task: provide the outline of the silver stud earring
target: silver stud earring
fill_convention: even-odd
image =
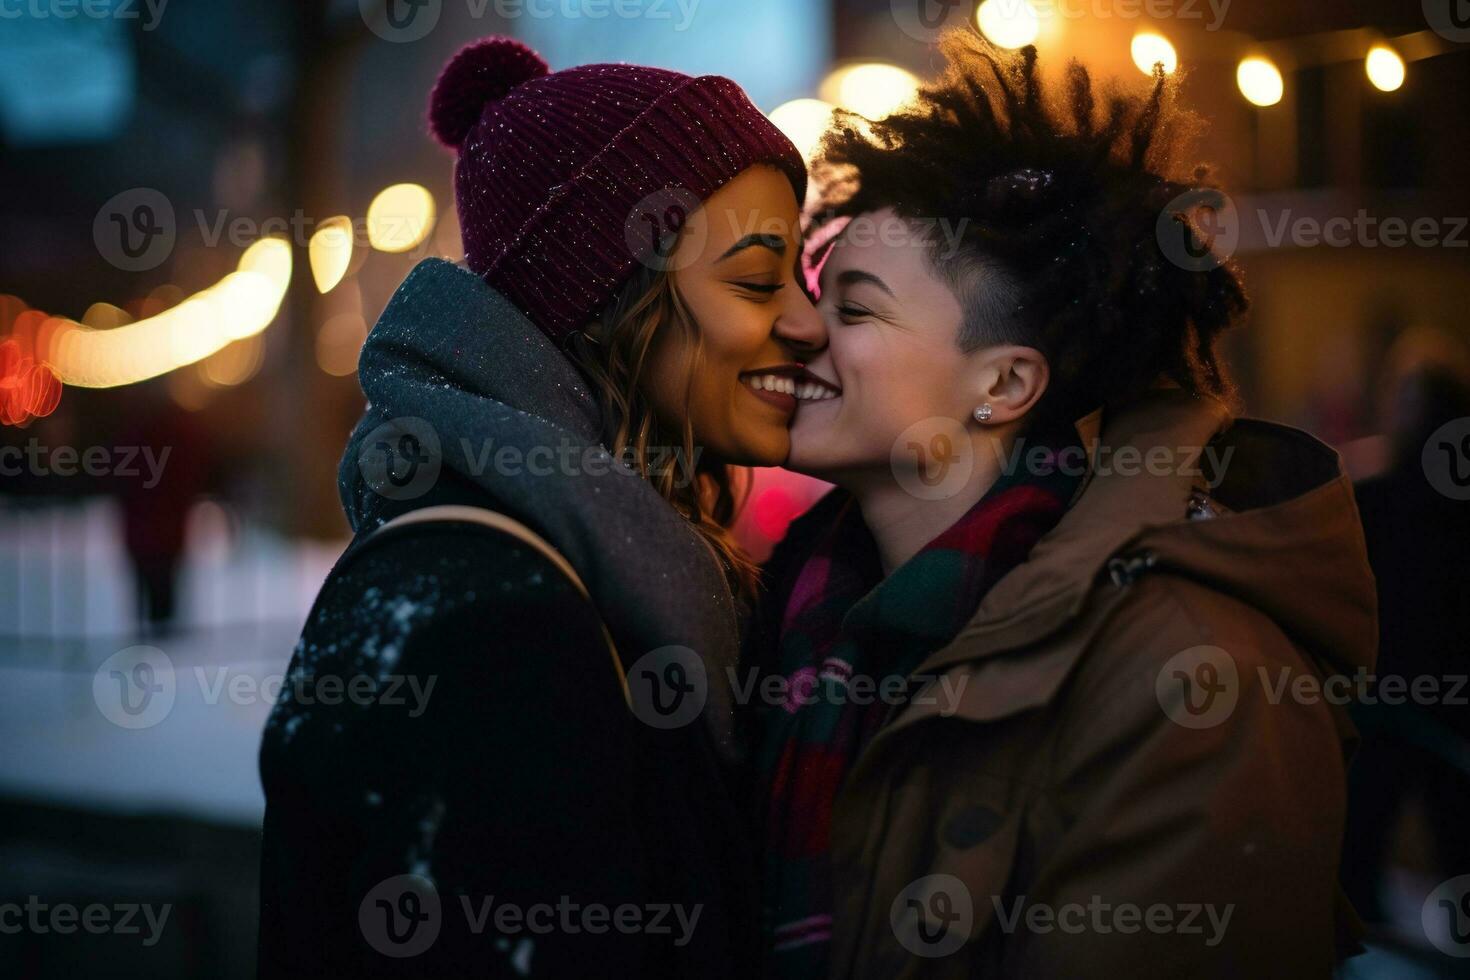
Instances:
[[[973,415],[977,422],[986,423],[991,419],[993,412],[992,406],[987,402],[975,409]]]

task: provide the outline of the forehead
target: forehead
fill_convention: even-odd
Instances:
[[[945,288],[929,262],[933,244],[927,237],[926,224],[901,217],[890,208],[855,216],[837,236],[821,270],[821,281],[824,290],[834,285],[842,272],[853,270],[877,274],[901,298],[904,291],[923,292],[937,286]]]
[[[801,234],[799,209],[791,183],[781,171],[769,166],[757,166],[746,170],[712,194],[689,218],[684,228],[680,247],[697,252],[700,261],[707,263],[715,262],[733,245],[751,235],[774,236],[790,244],[799,241]]]

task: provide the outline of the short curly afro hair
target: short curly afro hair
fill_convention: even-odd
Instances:
[[[1038,75],[1036,49],[1003,52],[972,31],[953,31],[940,41],[948,66],[939,79],[921,88],[917,101],[876,122],[840,112],[814,168],[823,201],[813,232],[835,220],[891,208],[903,219],[944,220],[958,233],[957,250],[931,248],[929,260],[954,291],[966,313],[957,341],[964,351],[1005,342],[1037,347],[1049,360],[1052,383],[1032,419],[1067,423],[1096,408],[1124,404],[1162,382],[1234,402],[1234,386],[1217,350],[1219,337],[1245,314],[1248,302],[1238,269],[1214,258],[1189,209],[1176,206],[1213,188],[1202,165],[1179,173],[1175,165],[1197,130],[1197,119],[1177,106],[1177,81],[1156,68],[1150,92],[1131,95],[1112,88],[1099,92],[1082,64],[1070,62],[1061,98],[1051,98]],[[1205,263],[1171,262],[1161,243],[1161,217],[1170,234],[1182,234]]]

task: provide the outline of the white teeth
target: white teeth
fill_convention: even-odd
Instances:
[[[803,382],[799,384],[794,378],[774,375],[752,375],[741,380],[754,389],[781,392],[792,395],[802,400],[824,400],[836,397],[836,393],[832,391],[824,385],[813,382]]]

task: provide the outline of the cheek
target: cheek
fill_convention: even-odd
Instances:
[[[702,351],[693,389],[693,399],[708,405],[729,401],[737,393],[738,377],[741,371],[780,359],[759,356],[771,339],[772,325],[764,307],[724,297],[709,297],[701,303],[696,296],[685,298],[698,326]]]
[[[938,402],[942,384],[937,384],[933,365],[911,345],[900,342],[890,343],[875,330],[869,330],[865,336],[855,338],[841,349],[834,343],[834,356],[841,374],[846,398],[852,395],[854,403],[861,406],[865,414],[875,414],[887,418],[900,418],[917,411],[925,411]]]
[[[663,425],[670,426],[687,414],[687,400],[693,397],[687,385],[693,365],[691,346],[680,337],[672,336],[673,330],[656,340],[650,355],[648,392],[655,412]]]
[[[854,340],[842,346],[833,341],[833,353],[845,391],[835,421],[849,436],[848,451],[876,460],[885,459],[899,437],[914,424],[933,418],[958,418],[954,385],[947,369],[937,364],[929,352],[899,337],[889,344],[877,337]]]

